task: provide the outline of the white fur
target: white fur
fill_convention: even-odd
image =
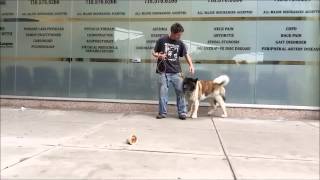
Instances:
[[[207,98],[204,94],[200,96],[200,100],[205,100]]]
[[[226,75],[222,75],[218,77],[213,80],[214,83],[221,84],[222,86],[226,86],[229,82],[230,80],[228,76]]]

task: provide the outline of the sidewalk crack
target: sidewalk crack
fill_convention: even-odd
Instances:
[[[233,177],[234,180],[237,180],[237,178],[235,174],[234,169],[228,156],[224,147],[220,134],[213,119],[213,116],[211,119],[213,126],[214,129],[216,133],[221,147],[223,151],[225,157],[228,163],[230,169],[232,173]]]
[[[51,150],[56,148],[58,146],[54,146],[54,147],[49,148],[39,152],[35,154],[28,157],[21,158],[18,162],[14,163],[3,168],[0,170],[2,171],[17,165],[27,160],[31,159],[40,155]]]

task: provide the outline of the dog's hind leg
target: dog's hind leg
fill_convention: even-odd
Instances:
[[[209,98],[209,101],[210,105],[208,115],[212,115],[216,109],[217,107],[217,103],[215,99],[213,98]]]
[[[223,96],[218,95],[216,97],[215,95],[215,100],[218,102],[222,109],[223,113],[221,116],[222,117],[227,117],[228,116],[227,113],[225,103],[222,97]]]

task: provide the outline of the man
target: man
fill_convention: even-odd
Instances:
[[[164,36],[157,40],[154,50],[152,54],[157,60],[157,67],[156,71],[159,75],[159,81],[158,79],[159,89],[159,113],[156,118],[161,119],[167,116],[168,90],[170,84],[172,84],[175,90],[177,103],[178,115],[179,119],[184,120],[186,119],[186,102],[184,97],[182,85],[183,83],[183,79],[181,71],[181,67],[179,57],[185,57],[189,66],[189,72],[194,74],[194,67],[191,58],[187,52],[185,45],[180,39],[184,31],[183,25],[176,23],[171,26],[171,31],[170,35]]]

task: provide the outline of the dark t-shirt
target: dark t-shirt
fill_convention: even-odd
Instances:
[[[167,55],[166,56],[166,60],[157,60],[157,67],[156,72],[159,73],[177,73],[181,72],[181,65],[180,67],[179,57],[184,57],[187,53],[186,47],[184,43],[180,40],[173,40],[168,37],[170,36],[163,36],[157,40],[154,50],[156,52],[162,52]]]

